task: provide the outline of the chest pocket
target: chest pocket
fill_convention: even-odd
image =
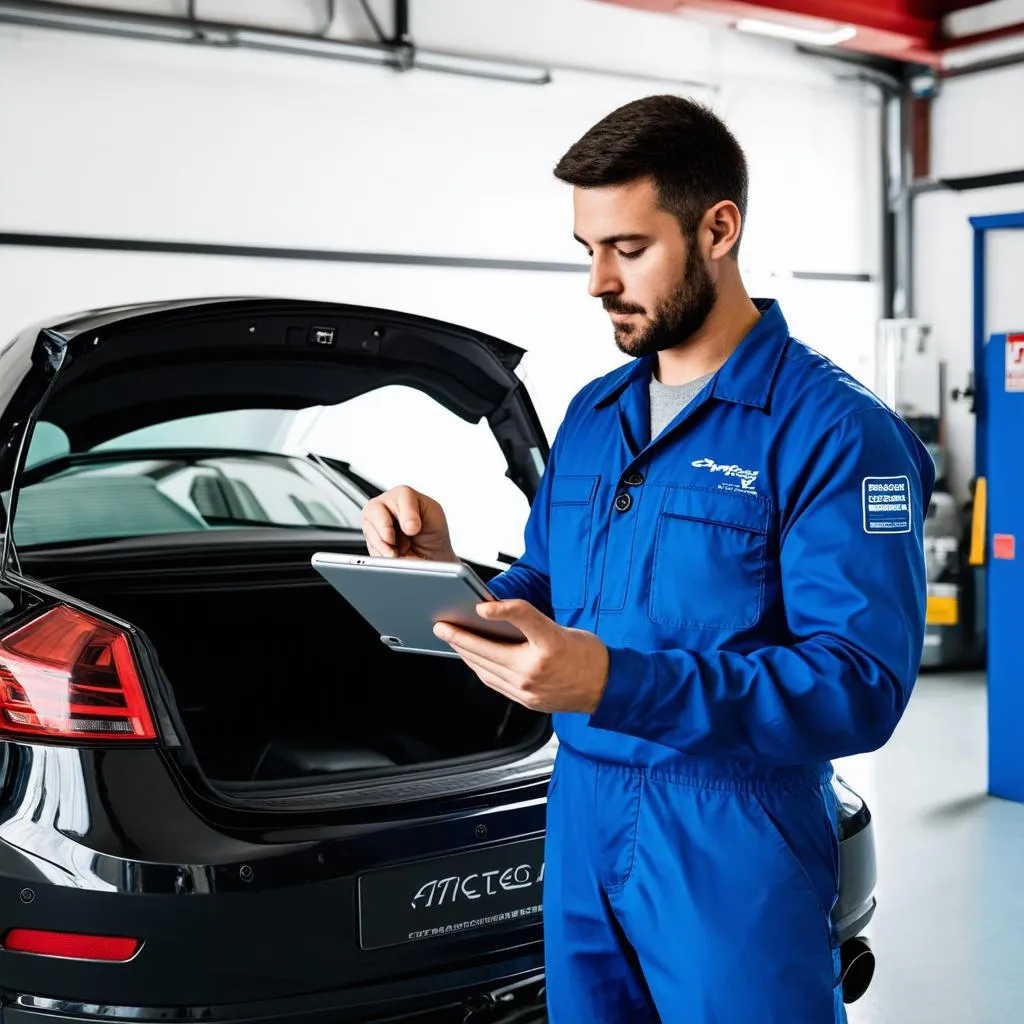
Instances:
[[[736,630],[754,626],[763,612],[770,503],[762,496],[752,493],[667,487],[657,521],[648,614],[655,622],[695,628]]]
[[[549,514],[549,566],[553,609],[578,609],[585,607],[595,500],[599,476],[558,475],[552,483]]]

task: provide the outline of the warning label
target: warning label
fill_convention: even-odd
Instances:
[[[1005,391],[1010,392],[1024,392],[1024,333],[1007,334],[1006,342],[1005,363]]]
[[[1015,535],[1009,534],[995,534],[993,537],[993,556],[995,559],[1008,560],[1015,560]]]
[[[864,479],[862,496],[864,531],[869,534],[901,534],[911,532],[910,501],[910,486],[908,476],[897,477],[868,477]]]

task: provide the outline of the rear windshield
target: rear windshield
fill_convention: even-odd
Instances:
[[[390,385],[337,406],[290,410],[237,410],[168,421],[112,439],[84,452],[70,452],[67,437],[53,423],[39,422],[33,433],[13,524],[14,541],[20,550],[122,538],[245,528],[359,530],[362,507],[378,491],[404,482],[438,499],[446,509],[456,545],[464,556],[493,560],[498,551],[519,551],[528,508],[525,497],[505,476],[506,462],[486,423],[468,424],[416,389]]]

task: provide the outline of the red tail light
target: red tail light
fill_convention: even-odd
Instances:
[[[126,962],[135,955],[141,945],[138,939],[129,938],[86,935],[24,929],[12,929],[3,937],[2,948],[10,951],[84,960],[115,962]]]
[[[89,615],[67,606],[58,606],[0,640],[0,732],[55,738],[124,739],[153,739],[157,735],[125,633]]]

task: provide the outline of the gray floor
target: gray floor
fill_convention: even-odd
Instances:
[[[868,800],[874,815],[879,865],[878,912],[867,933],[879,958],[875,982],[862,1001],[848,1008],[850,1024],[1012,1024],[1024,1019],[1024,806],[987,797],[986,690],[981,674],[927,675],[920,679],[904,719],[890,743],[877,753],[836,763],[838,771]]]

